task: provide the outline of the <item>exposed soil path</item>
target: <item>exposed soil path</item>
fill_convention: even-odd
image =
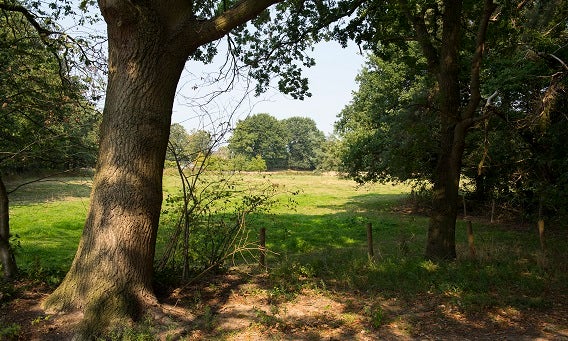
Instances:
[[[268,285],[266,275],[258,274],[250,276],[233,269],[227,274],[213,277],[189,287],[162,291],[162,299],[167,317],[149,324],[148,328],[160,339],[203,340],[439,340],[568,340],[568,308],[566,296],[560,297],[553,306],[545,310],[521,310],[510,308],[489,309],[467,314],[455,307],[441,304],[442,300],[433,295],[408,299],[384,298],[366,293],[326,290],[319,288],[305,288],[293,293],[280,292]],[[12,335],[4,335],[3,339],[28,340],[71,340],[74,325],[81,319],[79,315],[55,316],[45,315],[39,304],[48,295],[50,288],[39,284],[21,283],[14,297],[3,305],[0,317],[0,330],[8,331],[11,326],[20,330]]]

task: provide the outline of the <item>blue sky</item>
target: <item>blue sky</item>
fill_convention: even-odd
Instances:
[[[361,69],[365,59],[356,45],[352,44],[343,49],[337,42],[320,42],[310,54],[316,60],[316,65],[304,71],[308,79],[312,96],[302,101],[284,95],[274,89],[267,92],[258,97],[251,95],[245,97],[246,87],[246,80],[242,79],[231,91],[207,103],[207,94],[224,87],[223,82],[205,86],[206,80],[218,71],[224,60],[224,54],[220,53],[210,65],[194,62],[188,62],[179,84],[173,111],[172,123],[181,123],[189,131],[201,129],[214,130],[216,124],[233,113],[231,122],[235,124],[237,120],[256,113],[268,113],[279,119],[295,116],[310,117],[324,133],[331,134],[338,114],[351,99],[352,91],[356,90],[355,77]],[[75,26],[70,19],[63,24],[74,34],[78,35],[96,32],[103,35],[106,28],[102,20],[92,27]]]
[[[174,108],[173,122],[183,124],[188,131],[199,129],[208,129],[208,123],[204,123],[203,115],[220,116],[226,116],[231,112],[236,109],[234,117],[239,120],[249,115],[259,113],[268,113],[279,119],[295,116],[310,117],[315,121],[319,129],[328,134],[333,133],[333,126],[338,114],[351,99],[352,91],[356,90],[355,78],[364,63],[364,59],[357,46],[353,45],[343,48],[337,42],[325,42],[317,45],[311,55],[316,59],[316,65],[306,70],[305,74],[308,78],[312,97],[302,100],[296,100],[282,94],[276,90],[270,90],[259,97],[249,96],[241,104],[240,101],[244,96],[246,84],[243,79],[230,93],[218,97],[207,105],[207,109],[203,108],[204,99],[198,103],[194,100],[223,85],[203,86],[207,78],[219,68],[223,61],[222,57],[217,58],[212,65],[204,65],[200,63],[189,62],[180,82]]]
[[[316,65],[306,71],[309,81],[312,96],[302,101],[294,100],[289,97],[276,93],[270,102],[263,102],[254,108],[256,112],[267,112],[280,119],[292,116],[306,116],[315,120],[319,129],[327,134],[333,132],[333,123],[337,120],[337,115],[352,98],[352,91],[356,90],[355,78],[362,66],[364,59],[357,46],[351,45],[344,49],[336,42],[321,43],[314,51]]]

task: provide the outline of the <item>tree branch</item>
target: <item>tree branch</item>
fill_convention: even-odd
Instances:
[[[22,183],[18,185],[14,188],[8,191],[7,192],[8,195],[13,193],[22,187],[38,182],[52,181],[56,181],[58,180],[44,180],[46,179],[73,171],[75,169],[71,169],[67,170],[51,174],[32,180]],[[63,181],[58,181],[60,182],[66,183]]]
[[[189,27],[194,32],[187,32],[198,39],[192,43],[200,46],[219,39],[226,35],[233,29],[245,23],[254,18],[266,9],[272,5],[282,1],[283,0],[242,0],[228,10],[211,19],[202,22],[199,26],[196,33],[194,26],[193,28],[191,24]]]
[[[20,5],[8,4],[4,2],[0,2],[0,9],[11,12],[18,12],[22,14],[26,19],[35,29],[43,40],[48,36],[55,34],[58,34],[58,32],[47,29],[40,24],[37,20],[35,15],[26,8]]]
[[[561,63],[563,67],[567,70],[568,70],[568,66],[563,60],[551,53],[550,55],[549,53],[549,55],[560,63]]]
[[[437,49],[435,48],[430,39],[423,15],[422,17],[414,16],[411,12],[410,7],[407,0],[399,0],[398,2],[404,15],[408,18],[407,19],[414,29],[416,33],[416,39],[420,45],[422,49],[427,61],[428,67],[433,74],[437,74],[439,69],[439,57]]]
[[[476,38],[476,48],[472,60],[470,78],[470,98],[467,106],[462,115],[462,119],[471,119],[473,116],[481,100],[480,87],[480,74],[486,38],[486,34],[491,17],[497,6],[492,0],[486,0],[484,6],[483,16],[480,21]]]
[[[493,108],[492,103],[494,99],[498,94],[498,93],[497,89],[491,96],[489,96],[482,110],[482,115],[476,117],[472,117],[468,120],[465,120],[471,122],[470,125],[488,119],[494,111]]]

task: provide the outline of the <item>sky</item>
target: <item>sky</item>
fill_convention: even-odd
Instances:
[[[182,124],[189,131],[200,129],[207,129],[208,124],[203,122],[204,111],[213,116],[226,116],[235,110],[234,115],[235,119],[243,119],[248,115],[260,113],[267,113],[279,119],[283,119],[294,116],[309,117],[315,121],[319,129],[327,135],[333,133],[333,126],[338,114],[351,100],[353,91],[357,89],[355,78],[361,69],[365,59],[357,46],[353,45],[343,48],[337,42],[324,42],[318,44],[310,54],[316,60],[316,65],[305,70],[312,96],[303,100],[295,100],[273,89],[257,97],[251,94],[241,103],[240,101],[246,93],[244,80],[229,93],[218,97],[204,109],[194,100],[213,90],[214,86],[207,87],[203,85],[212,72],[218,70],[223,61],[222,57],[217,58],[212,65],[205,65],[201,63],[189,62],[182,77],[174,106],[172,122]]]
[[[297,116],[313,118],[319,129],[327,135],[333,133],[333,126],[338,114],[351,100],[353,91],[357,89],[355,78],[364,63],[365,58],[356,45],[352,44],[343,49],[336,41],[318,43],[310,54],[315,60],[317,65],[306,69],[304,75],[309,79],[309,88],[312,96],[302,100],[295,100],[281,93],[276,89],[271,89],[257,98],[252,94],[245,97],[247,82],[244,78],[230,91],[210,101],[209,94],[226,86],[218,82],[212,85],[206,85],[224,62],[224,53],[219,53],[212,64],[206,65],[202,63],[189,61],[179,83],[178,90],[173,109],[172,123],[180,123],[190,132],[198,129],[215,130],[215,125],[232,115],[230,122],[233,126],[238,119],[243,119],[247,116],[259,113],[267,113],[279,119]],[[91,27],[75,26],[70,19],[63,23],[72,34],[87,34],[90,30],[105,35],[106,25],[101,21]]]

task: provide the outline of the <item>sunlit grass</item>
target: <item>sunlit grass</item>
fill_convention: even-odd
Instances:
[[[288,172],[267,174],[240,174],[246,185],[266,181],[279,185],[278,202],[269,213],[253,214],[246,219],[251,239],[256,239],[260,227],[266,227],[267,237],[269,275],[274,287],[292,291],[307,285],[333,291],[347,290],[411,300],[417,297],[432,295],[443,302],[470,311],[494,307],[533,308],[547,308],[553,304],[557,295],[567,290],[568,277],[567,234],[558,228],[547,240],[547,254],[542,254],[537,233],[523,229],[507,229],[492,225],[474,224],[475,240],[477,253],[475,259],[470,259],[465,223],[458,220],[456,235],[458,258],[455,262],[439,262],[427,261],[423,258],[428,222],[426,217],[398,213],[392,210],[410,191],[410,187],[377,184],[358,186],[355,182],[328,175],[316,175],[309,173]],[[87,212],[90,187],[89,179],[67,178],[62,182],[35,183],[11,195],[11,227],[22,246],[16,250],[19,266],[31,272],[52,271],[64,272],[69,268],[77,247]],[[179,181],[173,171],[167,169],[164,181],[165,194],[178,192]],[[376,259],[371,260],[367,257],[366,228],[367,223],[372,223]],[[167,228],[161,228],[159,232],[162,240],[166,240]],[[290,197],[296,203],[290,206]]]
[[[38,203],[24,206],[15,206],[11,208],[10,213],[11,231],[13,235],[17,236],[16,241],[20,245],[16,249],[16,254],[18,265],[25,270],[37,272],[46,270],[63,272],[69,268],[77,248],[88,208],[87,199],[81,200],[76,198],[72,199],[68,198],[62,201]]]

